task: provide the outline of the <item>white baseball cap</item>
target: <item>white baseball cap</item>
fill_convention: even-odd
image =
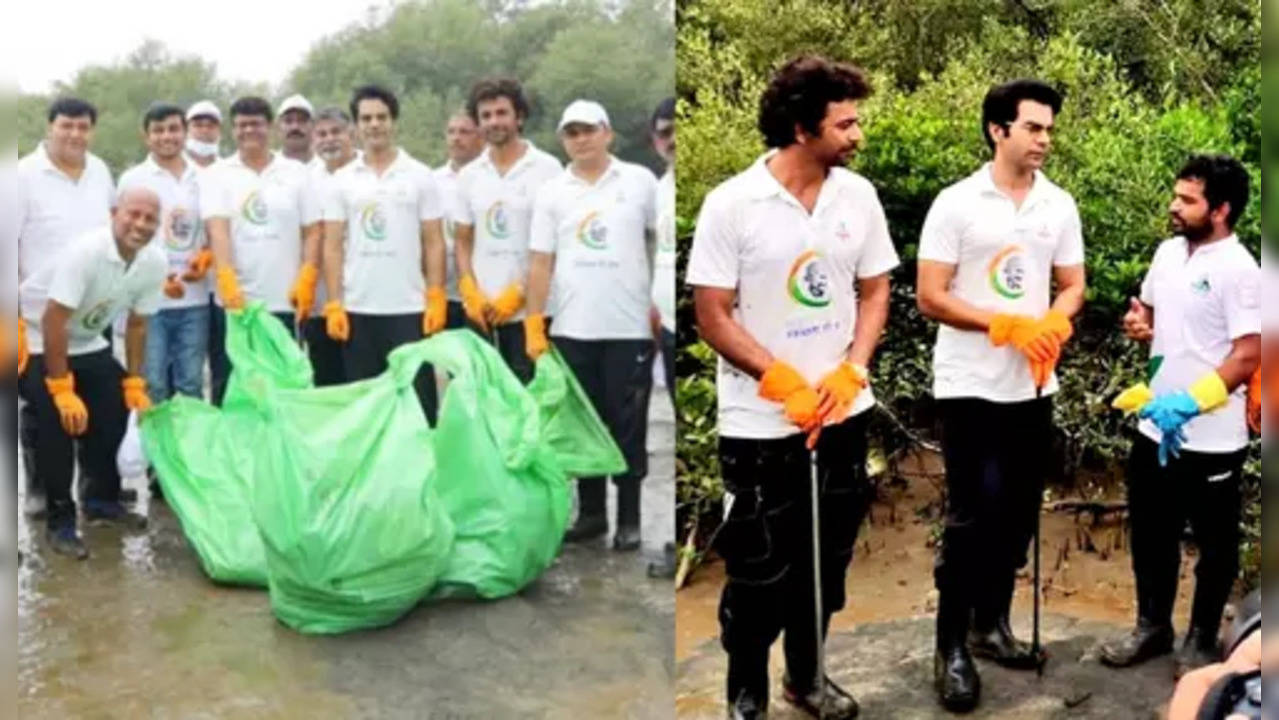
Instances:
[[[220,123],[222,122],[222,116],[218,108],[212,101],[206,100],[201,100],[191,105],[187,111],[185,116],[188,122],[198,117],[212,117]]]
[[[307,113],[308,116],[314,117],[314,110],[310,102],[303,96],[298,93],[287,98],[282,102],[277,111],[277,117],[281,117],[291,110],[301,110]]]
[[[556,130],[561,132],[567,125],[576,123],[606,127],[610,126],[608,115],[603,106],[596,102],[582,99],[578,99],[569,104],[565,109]]]

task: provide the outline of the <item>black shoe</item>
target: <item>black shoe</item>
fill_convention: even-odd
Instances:
[[[1126,635],[1101,645],[1100,660],[1104,665],[1116,668],[1124,668],[1139,664],[1172,651],[1174,642],[1174,631],[1170,625],[1157,625],[1140,619],[1136,628]]]
[[[1221,662],[1223,653],[1214,633],[1206,631],[1200,628],[1192,627],[1188,632],[1180,649],[1177,650],[1175,657],[1175,676],[1178,680],[1187,673],[1205,666]]]
[[[138,500],[138,493],[136,489],[130,488],[121,488],[119,494],[119,502],[123,504],[135,504]]]
[[[78,560],[83,560],[89,558],[89,551],[77,534],[73,525],[55,530],[49,529],[46,534],[46,540],[51,550],[57,553],[72,557]]]
[[[1018,640],[1014,637],[1006,619],[1002,619],[996,623],[994,628],[988,631],[982,631],[975,628],[968,635],[968,647],[972,655],[979,658],[988,659],[1006,668],[1022,670],[1037,669],[1041,660],[1030,644]]]
[[[947,650],[938,649],[935,654],[934,669],[934,683],[940,704],[947,710],[954,713],[966,713],[975,709],[980,699],[980,678],[972,658],[965,646],[959,645]]]
[[[579,515],[578,519],[566,532],[564,536],[564,543],[580,543],[600,538],[607,534],[609,526],[606,515]]]
[[[667,542],[664,548],[662,561],[649,563],[647,571],[648,577],[655,579],[673,579],[677,576],[678,570],[678,552],[675,543]]]
[[[86,520],[92,525],[101,525],[108,524],[117,526],[127,530],[145,530],[147,526],[147,517],[128,510],[119,503],[101,502],[86,502],[84,512]]]
[[[641,538],[640,527],[623,527],[619,526],[616,531],[613,540],[613,550],[620,552],[632,552],[640,549],[642,543]]]
[[[826,677],[822,687],[805,692],[796,691],[788,682],[784,683],[784,696],[785,701],[814,717],[819,717],[831,720],[851,720],[859,715],[860,708],[855,699],[848,693]]]
[[[727,717],[731,720],[767,720],[767,697],[758,698],[746,691],[742,691],[734,701],[728,707]]]

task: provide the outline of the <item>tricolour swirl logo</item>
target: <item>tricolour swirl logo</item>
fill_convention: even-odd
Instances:
[[[241,207],[241,215],[248,222],[257,225],[265,225],[268,221],[268,209],[265,201],[258,190],[253,190],[244,200]]]
[[[1001,250],[992,260],[989,266],[989,279],[991,286],[998,295],[1011,300],[1018,300],[1026,295],[1026,275],[1027,271],[1025,254],[1022,247],[1018,245],[1011,245]]]
[[[199,222],[198,218],[182,207],[176,207],[170,212],[165,221],[164,234],[166,246],[171,250],[180,251],[185,251],[193,248]]]
[[[593,211],[587,215],[579,222],[576,232],[576,236],[579,242],[587,247],[598,250],[607,248],[607,227],[600,217],[598,212]]]
[[[829,306],[831,300],[829,293],[829,280],[822,265],[822,257],[816,250],[810,250],[801,254],[793,263],[787,280],[788,293],[794,301],[807,307],[818,308]]]
[[[104,301],[91,309],[91,310],[83,316],[82,325],[86,330],[92,333],[99,333],[105,329],[110,320],[112,305],[111,301]]]
[[[371,202],[361,209],[359,220],[361,229],[365,237],[371,240],[380,241],[386,239],[387,233],[387,219],[379,203]]]
[[[499,200],[493,203],[488,209],[485,214],[485,226],[490,236],[499,239],[506,239],[510,234],[509,218],[503,202]]]

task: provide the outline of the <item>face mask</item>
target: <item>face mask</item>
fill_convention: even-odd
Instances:
[[[188,137],[186,143],[186,149],[192,154],[203,157],[214,156],[218,155],[219,144],[215,142],[213,143],[201,141],[193,137]]]

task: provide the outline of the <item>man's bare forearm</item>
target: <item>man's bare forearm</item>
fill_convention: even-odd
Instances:
[[[130,313],[126,327],[125,344],[126,367],[129,375],[142,376],[145,355],[147,323],[146,317]]]
[[[720,290],[708,288],[696,288],[694,292],[698,329],[704,341],[730,364],[754,378],[759,379],[774,361],[774,356],[733,319],[731,311],[732,304],[731,300],[726,301]]]
[[[848,354],[848,359],[851,364],[869,367],[876,348],[881,338],[888,319],[891,291],[888,275],[884,275],[861,281],[858,301],[857,324],[852,345]]]
[[[530,265],[528,282],[526,306],[529,314],[544,314],[546,307],[550,282],[553,272],[555,255],[536,251],[531,251],[530,256]]]
[[[323,270],[325,283],[329,299],[333,301],[342,302],[342,284],[345,222],[326,221],[324,225],[323,256]]]

